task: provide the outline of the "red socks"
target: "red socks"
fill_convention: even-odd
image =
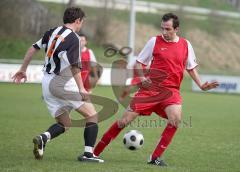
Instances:
[[[161,137],[160,141],[154,151],[152,155],[152,160],[154,160],[161,156],[170,143],[177,129],[177,128],[171,125],[172,124],[167,124],[167,125],[162,134]],[[119,128],[117,120],[107,131],[103,136],[102,138],[96,146],[94,150],[94,155],[99,156],[101,153],[110,142],[116,138],[118,134],[122,131],[123,128]]]
[[[152,158],[150,159],[154,160],[161,156],[170,143],[177,129],[177,128],[171,125],[172,124],[167,124],[167,125],[162,134],[161,137],[160,141],[154,151],[152,155]]]
[[[117,120],[107,131],[103,136],[102,138],[96,146],[94,150],[94,155],[99,156],[99,155],[112,140],[116,138],[119,133],[120,133],[123,128],[119,128]]]

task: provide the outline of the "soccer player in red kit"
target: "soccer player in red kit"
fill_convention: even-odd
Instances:
[[[185,69],[200,88],[204,91],[215,88],[219,85],[218,82],[210,82],[201,83],[196,67],[197,66],[196,59],[193,49],[189,41],[176,35],[179,29],[179,19],[174,13],[168,13],[163,15],[161,25],[161,35],[151,38],[147,43],[137,58],[138,72],[141,77],[142,86],[135,94],[129,106],[124,113],[121,119],[117,120],[107,131],[103,136],[97,145],[94,150],[94,155],[99,156],[106,146],[119,134],[122,129],[139,115],[150,115],[154,112],[162,118],[166,118],[168,122],[161,136],[158,144],[149,159],[148,164],[162,166],[168,166],[162,159],[161,156],[170,143],[180,123],[182,116],[182,100],[180,94],[180,87],[184,72]],[[142,64],[147,65],[151,60],[150,70],[147,75],[143,75],[142,68]]]
[[[90,80],[90,76],[91,70],[93,73],[93,84],[94,86],[98,79],[97,68],[97,63],[96,58],[92,50],[86,47],[87,43],[87,39],[86,35],[82,34],[80,34],[81,44],[81,57],[82,67],[81,76],[83,81],[84,87],[88,92],[90,92],[92,87]]]

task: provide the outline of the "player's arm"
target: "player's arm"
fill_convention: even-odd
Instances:
[[[152,55],[156,39],[156,37],[152,37],[147,43],[142,50],[138,56],[136,62],[136,67],[138,75],[140,78],[142,85],[144,88],[148,88],[150,87],[152,82],[151,81],[150,79],[145,77],[144,74],[142,65],[146,65],[147,66],[150,62],[152,59]]]
[[[190,76],[198,86],[201,90],[206,91],[217,87],[218,85],[219,87],[219,83],[217,81],[209,82],[202,83],[202,82],[196,68],[199,65],[196,62],[196,57],[193,49],[190,43],[190,42],[187,41],[188,45],[188,57],[186,69]]]
[[[27,51],[24,58],[23,63],[20,68],[15,74],[12,78],[14,83],[18,83],[17,84],[21,83],[21,81],[23,78],[25,83],[27,79],[26,72],[27,68],[29,64],[32,59],[32,57],[40,50],[33,47],[32,45]]]
[[[69,38],[69,42],[67,50],[67,57],[69,62],[72,75],[78,87],[80,93],[84,93],[82,94],[84,101],[86,98],[86,94],[88,93],[85,89],[83,83],[81,75],[81,70],[82,66],[80,60],[82,58],[78,58],[80,57],[80,51],[81,53],[80,46],[80,42],[78,38],[73,34]]]
[[[14,82],[19,84],[23,78],[25,83],[26,79],[27,81],[26,71],[29,64],[32,59],[33,56],[41,49],[46,47],[48,41],[50,36],[55,29],[56,28],[53,28],[45,32],[42,38],[31,46],[27,51],[24,58],[23,63],[20,68],[18,72],[12,77],[13,81]]]
[[[98,78],[97,67],[97,63],[96,58],[92,50],[90,49],[89,48],[90,56],[90,60],[93,72],[94,83],[95,82],[97,82]]]
[[[200,79],[199,75],[196,69],[197,68],[195,68],[191,70],[187,70],[189,74],[191,77],[201,90],[206,91],[212,89],[213,89],[219,86],[219,83],[216,81],[210,82],[206,81],[206,82],[202,84],[201,80]]]

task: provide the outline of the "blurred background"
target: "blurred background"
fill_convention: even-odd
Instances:
[[[31,0],[0,0],[0,19],[2,23],[0,26],[0,62],[12,62],[16,59],[22,59],[27,48],[41,37],[45,30],[56,25],[61,25],[63,12],[67,6],[79,6],[85,11],[87,16],[82,32],[88,36],[89,40],[89,46],[94,52],[98,61],[102,64],[108,64],[117,59],[103,57],[104,45],[108,44],[112,44],[120,48],[129,45],[129,28],[131,1],[127,0]],[[240,0],[150,0],[140,1],[136,0],[135,5],[136,19],[134,36],[134,55],[137,55],[148,39],[160,33],[161,14],[171,11],[179,15],[180,19],[180,34],[191,42],[194,48],[201,69],[201,73],[222,74],[231,74],[235,75],[239,74],[240,68],[240,58],[239,54],[240,40]],[[43,60],[44,54],[39,53],[34,60]]]

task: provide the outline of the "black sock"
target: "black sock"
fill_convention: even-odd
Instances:
[[[96,140],[98,132],[98,127],[97,123],[91,122],[87,122],[85,126],[84,135],[85,142],[85,146],[94,147]]]
[[[44,134],[39,134],[43,137],[42,138],[45,145],[48,139],[46,135]]]
[[[65,130],[64,125],[60,123],[55,123],[57,124],[53,124],[52,126],[48,127],[50,128],[46,131],[50,133],[51,137],[52,140],[54,138],[65,132]],[[47,137],[45,134],[41,134],[42,138],[44,142],[45,143],[46,143],[48,138]]]

